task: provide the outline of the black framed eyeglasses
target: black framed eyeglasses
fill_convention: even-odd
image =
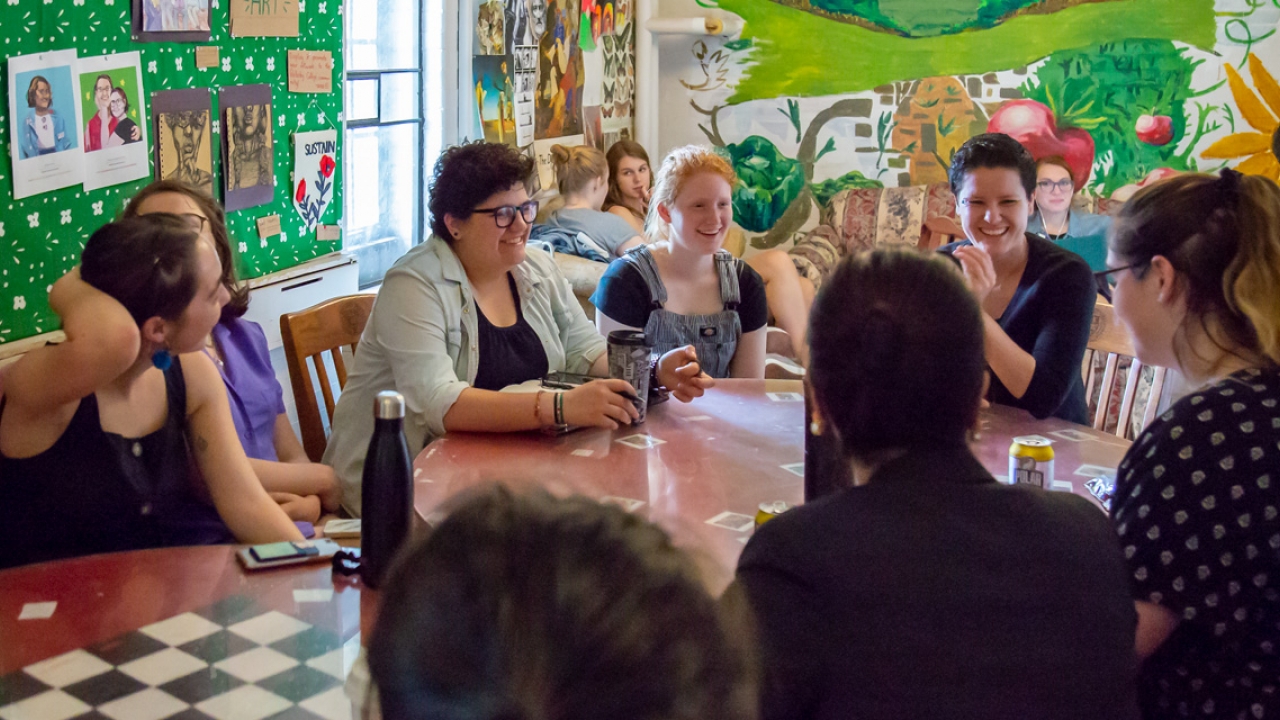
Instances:
[[[1065,178],[1058,181],[1054,181],[1046,179],[1038,181],[1036,185],[1038,189],[1046,193],[1055,189],[1065,192],[1073,191],[1073,181],[1069,178]]]
[[[498,228],[506,228],[512,226],[518,213],[527,225],[532,223],[537,215],[539,204],[537,200],[531,200],[517,206],[504,206],[493,208],[476,208],[472,212],[492,215]]]
[[[1102,282],[1112,281],[1111,275],[1126,270],[1131,270],[1145,266],[1148,262],[1141,262],[1139,263],[1133,263],[1119,267],[1107,269],[1093,273],[1095,280]]]

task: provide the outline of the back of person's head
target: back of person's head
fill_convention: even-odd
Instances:
[[[208,220],[211,236],[220,261],[223,285],[229,290],[230,298],[222,310],[221,321],[225,323],[246,313],[249,300],[249,287],[238,282],[235,275],[234,260],[223,208],[215,199],[187,183],[173,178],[151,182],[131,198],[121,213],[122,218],[139,217],[141,209],[148,199],[161,194],[172,193],[184,196],[194,203]]]
[[[604,153],[594,147],[582,145],[570,146],[556,144],[551,147],[551,156],[558,183],[558,189],[561,195],[574,195],[584,192],[593,181],[606,179],[608,172],[608,166]]]
[[[854,255],[842,261],[822,287],[811,310],[809,383],[823,417],[835,428],[845,456],[870,460],[882,452],[928,445],[962,443],[976,419],[984,380],[985,367],[981,310],[952,262],[940,256],[923,256],[913,251],[885,249]]]
[[[1280,188],[1268,178],[1225,170],[1219,175],[1183,174],[1160,181],[1142,190],[1122,206],[1109,239],[1110,250],[1126,264],[1134,264],[1133,274],[1141,280],[1155,255],[1165,257],[1177,273],[1178,281],[1186,295],[1187,316],[1184,321],[1198,323],[1219,347],[1233,354],[1247,352],[1263,356],[1273,363],[1280,363]]]
[[[153,317],[177,321],[194,298],[199,282],[196,250],[200,235],[182,218],[166,213],[155,213],[108,223],[92,233],[81,255],[81,278],[90,285],[119,301],[139,325]]]
[[[541,490],[517,495],[504,488],[492,488],[456,507],[420,545],[403,555],[382,593],[381,609],[369,648],[369,667],[384,720],[592,720],[752,718],[756,702],[745,652],[720,607],[703,586],[690,559],[656,526],[619,508],[581,497],[558,499]]]
[[[1017,171],[1028,198],[1032,197],[1037,177],[1037,165],[1029,151],[1020,143],[1008,135],[1001,133],[985,133],[970,137],[952,157],[949,172],[949,179],[952,192],[958,196],[966,176],[980,168],[998,169],[1003,168]]]
[[[460,220],[466,220],[481,203],[492,195],[509,190],[519,183],[527,186],[535,168],[533,160],[516,149],[504,144],[476,141],[453,146],[445,149],[435,163],[428,191],[429,195],[428,207],[431,215],[431,227],[434,234],[450,243],[453,239],[444,220],[446,213]]]
[[[656,175],[650,201],[650,209],[646,224],[646,234],[655,240],[666,239],[669,224],[661,218],[657,210],[659,205],[670,206],[675,203],[687,182],[693,177],[703,173],[709,173],[722,178],[733,188],[738,180],[729,161],[711,147],[699,145],[688,145],[672,150],[665,158]]]
[[[623,139],[612,144],[606,153],[609,177],[609,189],[606,197],[605,208],[618,205],[626,205],[624,194],[618,184],[620,163],[626,158],[636,158],[641,160],[647,165],[651,165],[650,159],[644,147],[637,142],[631,140]],[[653,178],[650,174],[650,187],[652,187]]]

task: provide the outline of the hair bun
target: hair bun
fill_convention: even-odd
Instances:
[[[571,149],[561,144],[555,144],[551,146],[550,151],[554,162],[559,163],[563,163],[568,162],[571,157]]]

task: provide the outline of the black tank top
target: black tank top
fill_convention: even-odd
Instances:
[[[517,312],[517,322],[507,327],[495,327],[484,314],[477,302],[476,307],[479,362],[473,387],[486,390],[500,390],[505,387],[542,377],[548,373],[548,362],[545,350],[536,332],[524,317],[518,290],[513,276],[508,272],[509,285]]]
[[[29,458],[13,459],[0,454],[0,508],[5,508],[5,521],[0,523],[0,568],[90,554],[166,546],[235,542],[210,501],[203,499],[203,483],[189,453],[187,442],[186,389],[180,361],[164,372],[168,410],[163,427],[141,438],[127,438],[102,430],[95,394],[84,397],[64,432],[48,450]],[[6,404],[0,398],[0,418]]]

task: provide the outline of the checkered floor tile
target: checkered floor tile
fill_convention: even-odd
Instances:
[[[343,692],[342,681],[349,664],[342,661],[353,643],[358,648],[358,635],[346,640],[331,632],[276,611],[261,612],[249,597],[235,596],[195,613],[184,613],[98,645],[73,651],[35,664],[0,678],[0,720],[319,720],[350,720],[350,705]]]

